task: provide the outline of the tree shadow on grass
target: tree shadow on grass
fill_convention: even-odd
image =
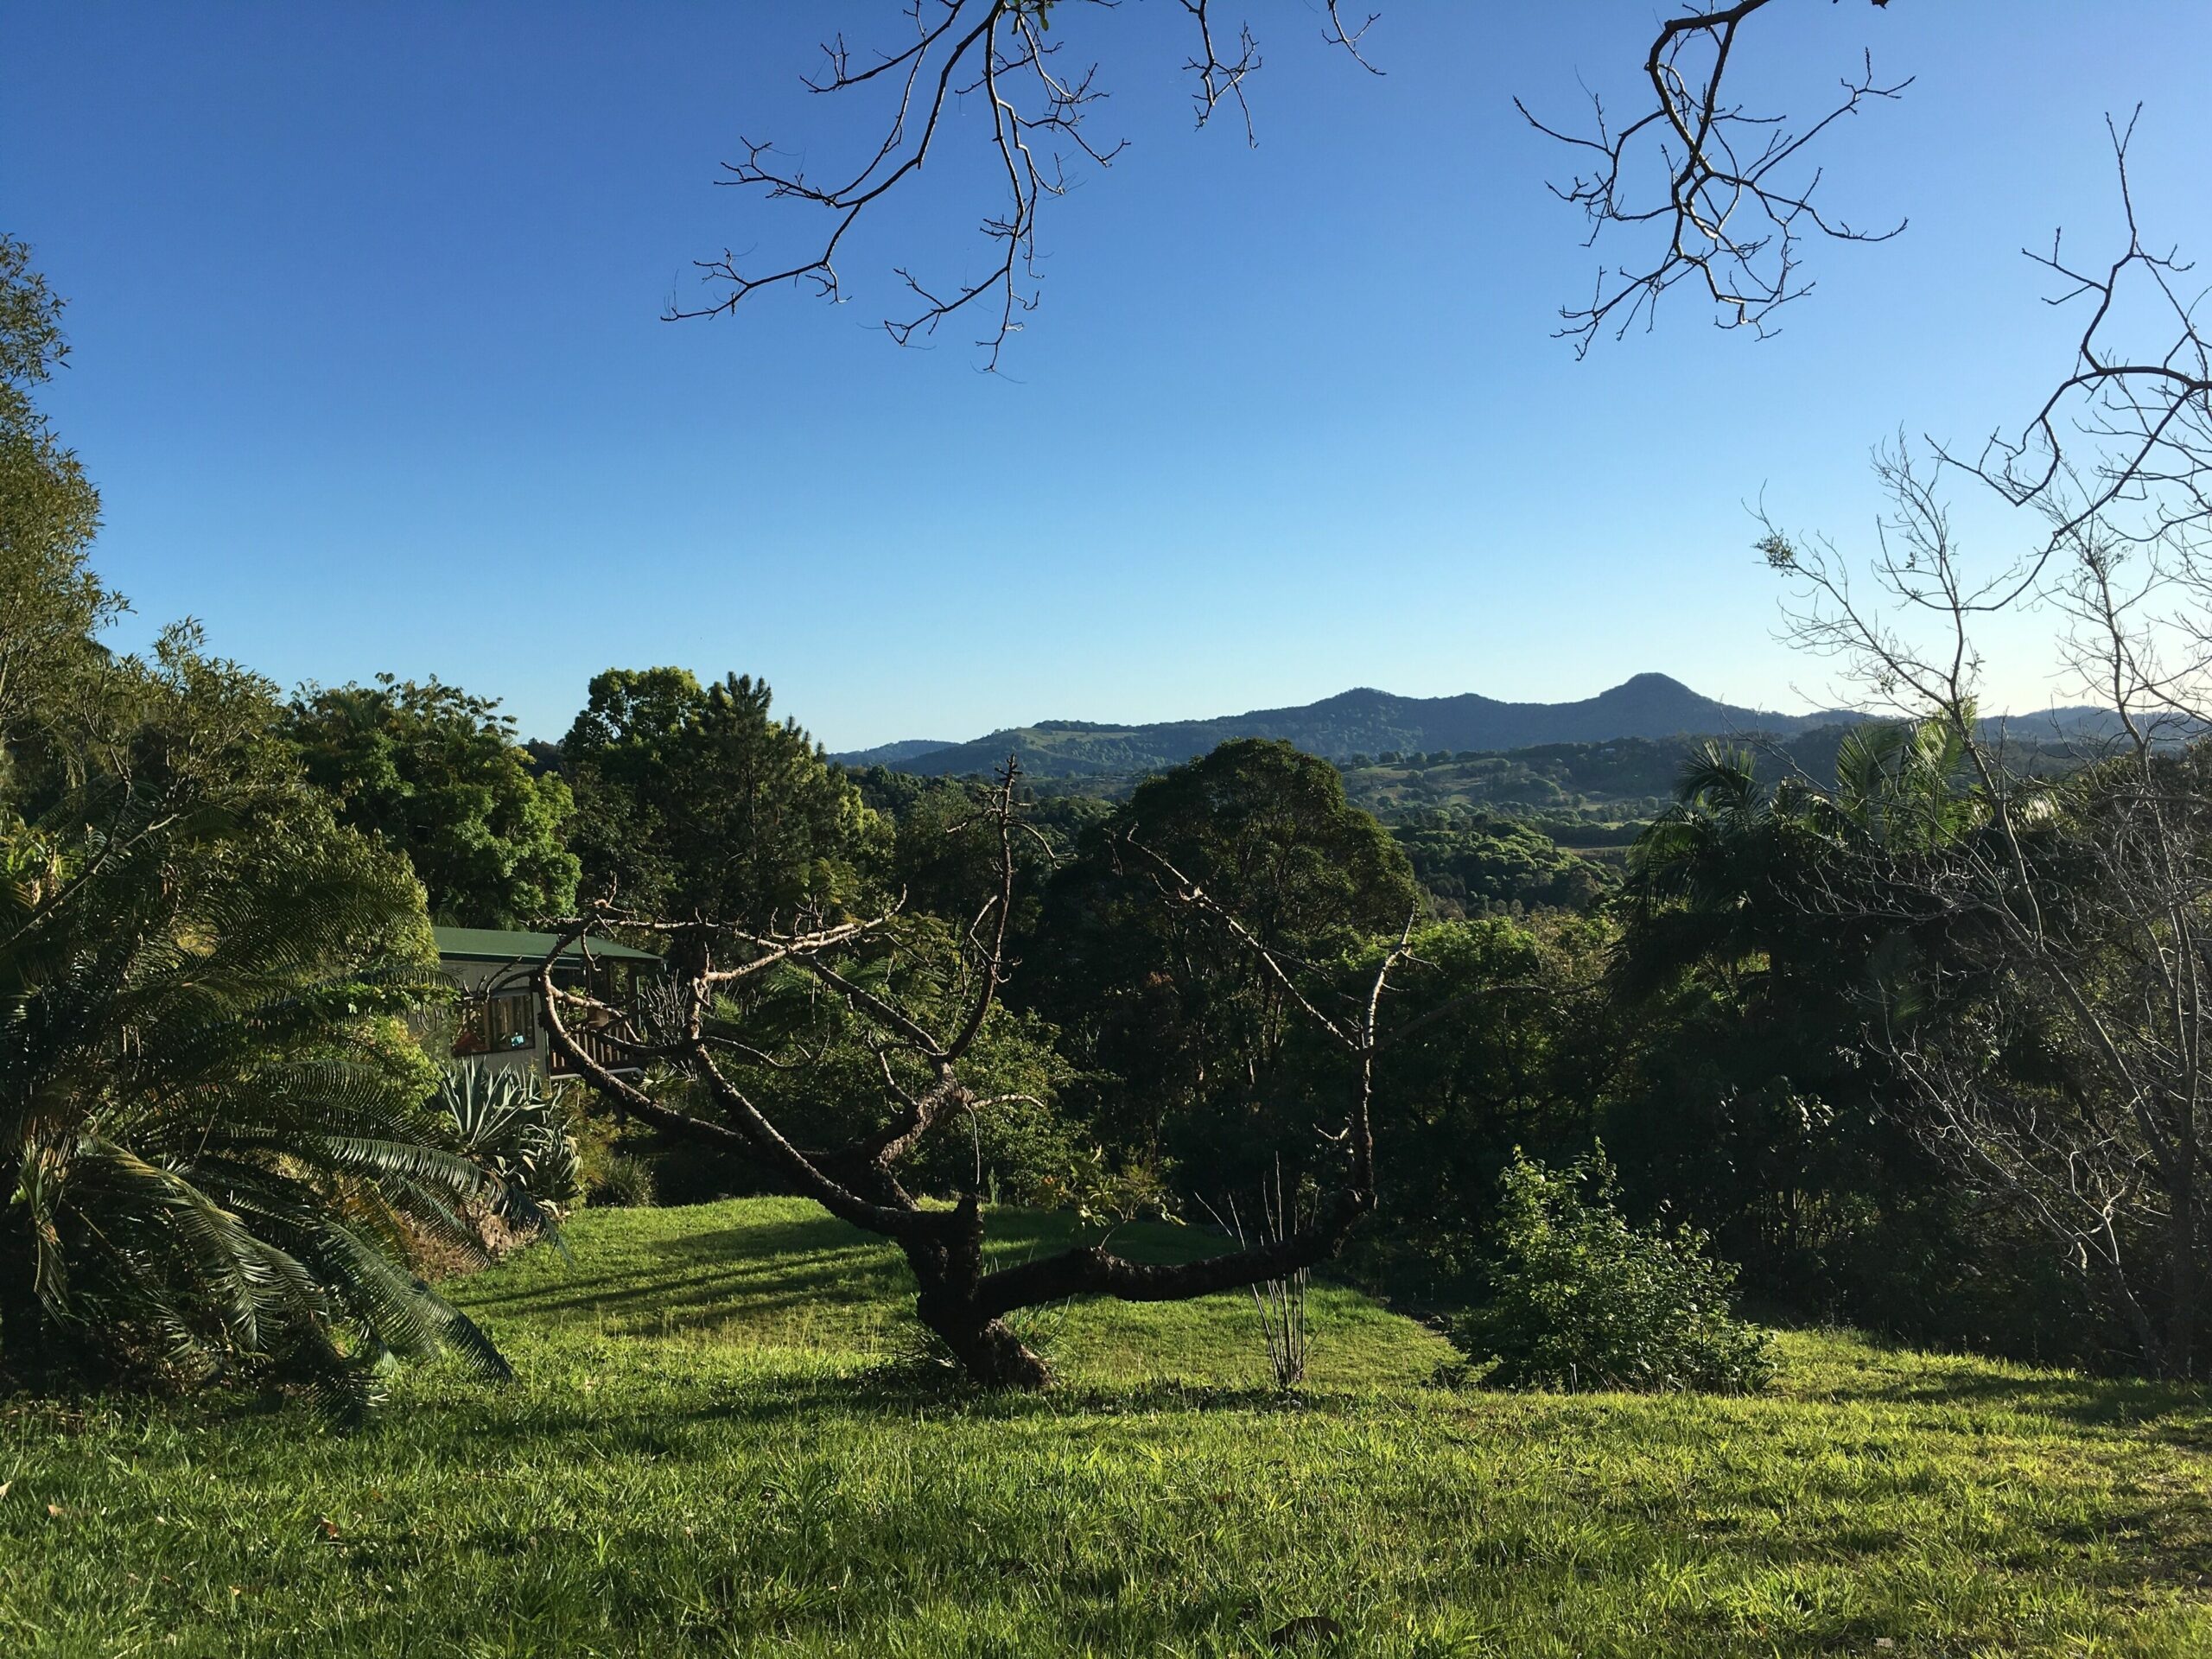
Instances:
[[[800,1310],[831,1325],[864,1310],[880,1310],[911,1294],[904,1262],[883,1243],[825,1216],[817,1218],[755,1224],[643,1243],[595,1267],[587,1256],[570,1270],[510,1286],[480,1286],[463,1297],[471,1312],[554,1329],[594,1325],[632,1332],[694,1333],[757,1325],[764,1339],[784,1329]],[[865,1320],[851,1319],[856,1335],[865,1333]]]
[[[768,1343],[787,1340],[799,1325],[819,1338],[804,1345],[864,1349],[888,1317],[902,1319],[910,1313],[916,1287],[902,1257],[893,1243],[823,1214],[786,1220],[762,1220],[636,1243],[595,1268],[585,1258],[566,1271],[509,1286],[480,1286],[461,1298],[472,1313],[556,1328],[597,1325],[613,1334],[735,1335]],[[1098,1237],[1071,1216],[1010,1211],[988,1217],[988,1252],[993,1266],[1008,1265]],[[1180,1262],[1218,1253],[1224,1242],[1199,1230],[1141,1224],[1116,1230],[1111,1247],[1140,1261]]]
[[[2168,1503],[2152,1505],[2107,1518],[2100,1535],[2116,1545],[2095,1576],[2112,1587],[2125,1591],[2145,1582],[2201,1592],[2212,1585],[2212,1513],[2201,1494],[2190,1493]]]
[[[2212,1402],[2200,1386],[2137,1379],[2062,1376],[2024,1377],[1999,1374],[1962,1372],[1956,1374],[1899,1380],[1861,1397],[1902,1403],[2005,1409],[2055,1417],[2084,1427],[2161,1426],[2212,1439]]]
[[[2045,1416],[2082,1427],[2143,1428],[2177,1442],[2212,1446],[2212,1391],[2199,1384],[2133,1376],[2008,1370],[1993,1362],[1973,1357],[1935,1354],[1863,1338],[1889,1363],[1866,1366],[1829,1385],[1799,1395],[1800,1399],[1835,1402],[1865,1402]]]
[[[907,1364],[883,1363],[843,1372],[751,1375],[720,1389],[706,1383],[680,1404],[662,1395],[629,1412],[615,1391],[592,1400],[531,1400],[528,1411],[512,1415],[496,1412],[469,1423],[466,1437],[473,1452],[526,1454],[574,1440],[602,1458],[611,1450],[669,1455],[691,1430],[741,1428],[758,1433],[802,1421],[813,1431],[831,1431],[839,1424],[1007,1423],[1109,1419],[1139,1420],[1166,1414],[1232,1412],[1283,1417],[1333,1418],[1356,1414],[1369,1403],[1357,1395],[1312,1392],[1287,1397],[1268,1389],[1154,1382],[1111,1387],[1057,1388],[1033,1394],[983,1390],[954,1376]]]

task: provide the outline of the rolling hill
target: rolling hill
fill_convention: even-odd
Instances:
[[[899,740],[865,750],[842,753],[830,757],[841,764],[857,768],[879,765],[896,768],[904,763],[957,746],[942,740]]]
[[[1859,718],[1846,710],[1792,715],[1720,702],[1662,674],[1643,672],[1590,699],[1557,703],[1504,702],[1475,694],[1433,698],[1409,698],[1369,688],[1357,688],[1313,703],[1194,721],[1122,726],[1063,720],[1001,729],[970,741],[933,747],[912,741],[831,757],[851,766],[880,765],[928,776],[985,772],[1013,753],[1034,777],[1137,773],[1180,763],[1236,737],[1278,738],[1334,760],[1389,752],[1503,751],[1547,744],[1757,731],[1780,735]]]

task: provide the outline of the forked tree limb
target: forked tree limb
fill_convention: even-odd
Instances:
[[[977,226],[989,251],[981,268],[949,280],[923,276],[911,262],[892,267],[912,303],[880,321],[886,334],[902,346],[928,343],[947,321],[975,316],[983,367],[995,371],[1009,340],[1037,305],[1042,280],[1037,236],[1041,209],[1071,187],[1071,168],[1110,168],[1126,141],[1092,139],[1085,124],[1104,95],[1092,67],[1071,73],[1057,67],[1072,12],[1116,10],[1116,0],[907,0],[901,9],[912,34],[903,46],[861,61],[842,35],[823,44],[823,73],[804,82],[811,93],[865,103],[874,97],[873,138],[858,165],[817,177],[770,142],[742,139],[743,158],[724,165],[723,184],[818,210],[824,227],[789,258],[757,260],[730,250],[692,263],[711,294],[699,303],[672,296],[664,314],[671,321],[729,315],[764,288],[806,287],[835,304],[846,297],[837,262],[855,227],[913,188],[930,162],[971,131],[990,164],[992,202]],[[1184,67],[1193,80],[1198,123],[1203,128],[1224,103],[1235,106],[1251,141],[1255,137],[1244,83],[1262,65],[1251,29],[1239,22],[1232,51],[1216,20],[1216,0],[1180,0],[1195,31],[1194,50]],[[1334,0],[1327,0],[1324,40],[1374,73],[1360,47],[1375,17],[1349,27]],[[962,130],[962,114],[979,106],[982,120]]]

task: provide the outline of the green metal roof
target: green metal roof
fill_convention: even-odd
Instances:
[[[441,958],[499,962],[541,960],[560,943],[560,936],[551,933],[439,926],[432,928]],[[595,938],[590,941],[589,952],[594,958],[661,962],[658,955]],[[573,944],[563,955],[563,960],[582,960],[583,950]]]

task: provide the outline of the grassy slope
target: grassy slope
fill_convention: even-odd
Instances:
[[[518,1361],[518,1384],[486,1391],[437,1371],[407,1374],[377,1424],[349,1437],[291,1410],[16,1408],[0,1416],[0,1651],[20,1653],[1047,1655],[1267,1653],[1267,1633],[1295,1615],[1328,1613],[1352,1630],[1340,1650],[1366,1655],[1870,1654],[1885,1636],[1899,1654],[2181,1654],[2212,1651],[2207,1468],[2212,1417],[2201,1396],[1959,1360],[1885,1353],[1840,1336],[1789,1336],[1779,1394],[1754,1401],[1493,1395],[1427,1384],[1442,1349],[1432,1336],[1340,1292],[1321,1300],[1317,1389],[1294,1408],[1263,1395],[1248,1309],[1231,1299],[1174,1308],[1077,1307],[1053,1338],[1068,1385],[1043,1399],[963,1401],[870,1368],[912,1343],[887,1253],[791,1202],[757,1201],[691,1210],[590,1214],[572,1230],[575,1266],[537,1250],[462,1287]],[[1015,1251],[1040,1245],[1044,1223],[1007,1217]]]

